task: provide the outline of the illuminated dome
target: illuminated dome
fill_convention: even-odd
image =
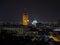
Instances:
[[[37,20],[33,20],[32,25],[36,26],[36,23],[38,23]]]

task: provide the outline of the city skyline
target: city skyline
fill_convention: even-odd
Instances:
[[[29,20],[34,20],[35,19],[39,21],[52,21],[52,20],[56,21],[60,20],[60,12],[59,14],[60,10],[59,7],[60,9],[59,2],[50,0],[51,1],[45,0],[46,1],[42,0],[28,0],[30,1],[26,0],[19,0],[21,1],[15,0],[5,0],[1,1],[3,0],[0,1],[1,2],[0,6],[1,4],[0,9],[0,20],[5,21],[20,21],[21,23],[22,19],[22,16],[24,11],[24,7],[25,9],[26,7],[29,14],[28,17],[29,15]]]

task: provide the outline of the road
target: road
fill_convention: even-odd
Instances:
[[[51,37],[54,41],[59,42],[60,42],[60,35],[58,36],[54,36],[52,31],[51,33],[50,31],[50,39]]]

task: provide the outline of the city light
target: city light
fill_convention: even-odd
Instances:
[[[33,20],[32,25],[36,26],[36,23],[38,23],[37,20]]]

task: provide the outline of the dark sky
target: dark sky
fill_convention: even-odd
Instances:
[[[24,12],[24,8],[27,8],[27,10],[29,14],[29,19],[32,20],[36,19],[36,20],[40,21],[44,21],[44,20],[48,21],[55,20],[60,20],[60,3],[59,5],[60,2],[56,0],[55,1],[51,0],[1,0],[0,3],[0,20],[7,21],[21,21],[22,19],[22,13]]]

